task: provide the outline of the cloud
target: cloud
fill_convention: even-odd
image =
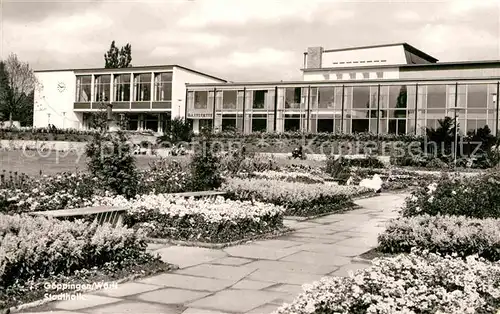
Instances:
[[[397,20],[412,22],[416,22],[421,20],[421,17],[417,12],[408,10],[403,10],[396,12],[395,16]]]
[[[242,69],[257,68],[261,68],[271,66],[276,66],[291,65],[294,53],[289,51],[283,51],[270,48],[263,48],[252,52],[247,52],[235,51],[226,56],[211,58],[200,58],[195,60],[194,64],[201,67],[217,69],[228,67],[234,67]]]
[[[478,1],[470,0],[449,0],[449,6],[450,10],[448,11],[452,14],[467,14],[471,11],[483,9],[488,8],[495,8],[500,9],[500,3],[496,0],[482,0]]]
[[[199,0],[192,4],[192,10],[187,15],[180,19],[178,25],[184,27],[203,27],[211,25],[243,25],[251,21],[272,23],[276,24],[281,22],[285,19],[293,19],[297,21],[305,21],[310,22],[314,17],[314,13],[321,8],[321,6],[328,2],[332,3],[332,1],[324,0],[242,0],[238,1],[230,0]]]

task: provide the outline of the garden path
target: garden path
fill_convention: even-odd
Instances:
[[[179,265],[179,270],[119,285],[116,289],[103,290],[85,295],[85,301],[61,301],[49,303],[38,309],[30,309],[31,313],[84,314],[124,313],[201,314],[230,313],[266,314],[272,312],[285,302],[291,302],[302,290],[300,285],[315,281],[326,275],[345,276],[351,271],[369,266],[355,257],[376,246],[378,233],[383,231],[385,221],[398,215],[398,210],[404,202],[405,194],[382,193],[381,195],[356,201],[360,208],[342,214],[334,214],[303,222],[291,220],[285,220],[287,225],[297,230],[293,233],[269,240],[261,240],[222,249],[211,249],[190,247],[154,245],[149,248],[160,255],[164,261]]]

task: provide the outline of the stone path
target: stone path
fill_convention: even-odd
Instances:
[[[287,220],[285,224],[296,229],[294,233],[274,239],[258,241],[219,250],[202,248],[158,245],[151,247],[167,262],[179,265],[179,270],[123,284],[114,289],[103,290],[84,295],[85,300],[73,300],[52,302],[42,308],[29,310],[33,313],[84,314],[124,313],[203,314],[229,313],[266,314],[275,310],[285,302],[291,302],[302,290],[300,285],[315,281],[326,275],[339,276],[348,276],[348,271],[366,267],[367,264],[356,262],[353,258],[376,246],[378,233],[382,231],[387,220],[395,217],[406,195],[384,193],[382,195],[357,201],[362,208],[341,214],[335,214],[304,222]]]

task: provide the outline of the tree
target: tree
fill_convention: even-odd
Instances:
[[[19,118],[22,113],[30,110],[29,107],[33,108],[33,93],[38,84],[37,78],[27,62],[21,62],[15,54],[10,54],[3,66],[0,66],[0,108],[4,115],[9,116],[10,125],[12,125],[13,117]]]
[[[174,144],[181,142],[190,142],[193,136],[192,125],[184,119],[179,117],[175,117],[170,123],[164,131],[164,135],[158,138],[158,142],[168,142]]]
[[[426,132],[429,143],[433,143],[437,144],[437,147],[444,149],[444,153],[442,150],[438,150],[437,155],[438,158],[441,158],[445,155],[451,154],[452,150],[452,145],[454,141],[455,133],[455,128],[457,128],[457,133],[459,130],[459,124],[455,125],[455,119],[448,117],[443,118],[445,119],[439,119],[438,122],[439,126],[436,129],[432,128],[426,128]]]
[[[112,41],[110,48],[104,55],[105,61],[105,68],[122,68],[131,67],[132,55],[131,57],[132,52],[131,45],[127,43],[127,44],[119,49],[116,46],[115,41]]]

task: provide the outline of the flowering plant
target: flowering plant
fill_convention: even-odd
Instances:
[[[410,252],[411,248],[415,247],[445,254],[455,254],[462,257],[470,255],[476,254],[489,260],[496,261],[500,260],[500,219],[479,219],[469,218],[462,216],[430,216],[426,214],[425,215],[410,217],[402,217],[389,222],[385,231],[379,235],[378,239],[379,243],[379,249],[384,252],[395,253]]]
[[[257,234],[269,232],[283,227],[283,216],[284,208],[270,204],[266,204],[258,202],[238,201],[227,200],[222,197],[197,199],[191,198],[187,199],[175,197],[167,194],[151,194],[138,196],[134,199],[128,200],[121,196],[111,197],[98,197],[94,199],[94,205],[117,206],[127,208],[126,223],[133,226],[146,226],[149,231],[149,236],[185,240],[194,240],[202,242],[224,242],[236,240]]]
[[[274,313],[279,314],[342,313],[484,313],[496,313],[500,304],[500,264],[487,262],[472,255],[465,260],[424,252],[419,253],[415,251],[408,255],[402,254],[395,257],[383,258],[374,260],[371,267],[358,271],[349,277],[326,277],[310,285],[304,285],[304,291],[290,304],[285,304]]]
[[[275,171],[267,170],[269,171],[257,172],[253,172],[250,177],[275,180],[291,182],[312,183],[310,184],[319,183],[323,183],[326,181],[322,177],[318,176],[305,172],[283,172]]]
[[[254,199],[259,201],[266,202],[285,207],[288,215],[309,216],[342,209],[351,204],[351,197],[371,192],[368,188],[349,186],[342,186],[330,184],[312,184],[285,182],[277,180],[229,178],[221,189],[227,192],[230,198],[242,200],[249,200]]]

